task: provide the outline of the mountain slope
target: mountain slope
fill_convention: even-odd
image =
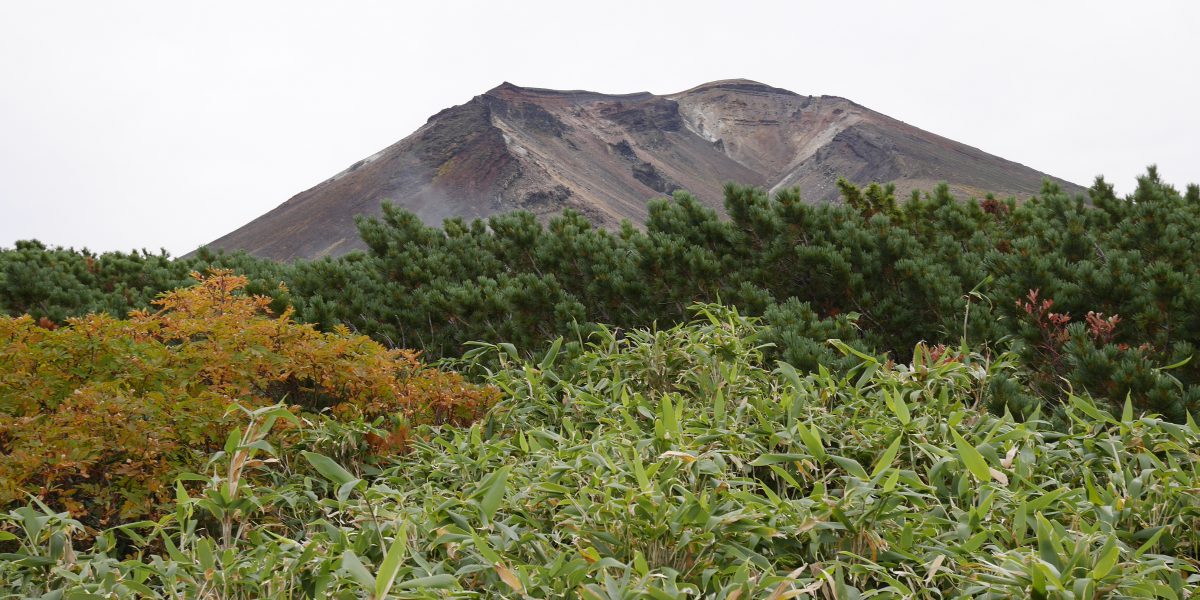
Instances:
[[[435,115],[413,134],[306,191],[210,245],[214,249],[245,249],[253,254],[283,260],[341,254],[363,247],[354,224],[354,215],[377,215],[384,200],[411,210],[431,225],[453,216],[473,218],[521,208],[546,216],[572,207],[604,227],[644,219],[646,200],[684,188],[712,207],[720,209],[723,183],[731,181],[774,189],[798,186],[808,202],[836,201],[835,180],[841,175],[855,183],[894,182],[902,195],[947,181],[953,192],[966,198],[986,194],[1025,197],[1037,193],[1046,174],[914,127],[838,97],[801,95],[747,80],[725,80],[664,96],[643,93],[620,95],[524,88],[507,83]],[[1077,192],[1083,188],[1051,177],[1066,189]]]

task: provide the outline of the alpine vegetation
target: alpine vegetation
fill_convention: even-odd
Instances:
[[[418,420],[388,452],[378,443],[394,433],[392,421],[360,411],[338,418],[287,410],[283,404],[233,410],[226,444],[188,475],[168,484],[173,496],[154,518],[96,527],[36,498],[0,516],[0,588],[11,597],[325,598],[458,597],[600,598],[1125,597],[1189,598],[1200,581],[1200,426],[1191,418],[1176,424],[1126,405],[1114,413],[1084,394],[1063,393],[1049,406],[1022,416],[990,412],[997,377],[1018,386],[1037,380],[1014,353],[918,343],[902,363],[829,340],[846,366],[836,371],[819,364],[809,372],[773,359],[768,326],[731,308],[705,303],[691,307],[692,321],[666,329],[596,330],[571,353],[560,338],[532,359],[510,344],[475,344],[454,366],[477,375],[502,398],[474,421]]]

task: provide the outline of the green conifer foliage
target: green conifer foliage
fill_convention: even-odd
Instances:
[[[298,318],[327,330],[341,324],[393,347],[418,347],[430,358],[460,356],[472,341],[504,342],[531,354],[559,336],[578,342],[601,323],[623,329],[682,323],[692,302],[721,302],[765,319],[776,355],[800,366],[838,362],[828,354],[827,338],[837,337],[863,350],[908,361],[917,342],[957,345],[961,341],[1017,350],[1037,375],[1031,386],[1047,398],[1067,384],[1118,404],[1126,399],[1177,420],[1200,407],[1200,361],[1186,362],[1200,343],[1200,270],[1194,257],[1200,242],[1200,187],[1191,184],[1182,194],[1150,169],[1129,197],[1118,197],[1110,184],[1098,178],[1086,197],[1071,197],[1050,183],[1031,201],[954,199],[945,185],[898,202],[891,186],[839,184],[844,203],[807,205],[796,190],[766,191],[732,184],[725,188],[725,215],[710,210],[685,191],[650,202],[644,230],[627,223],[616,232],[595,228],[583,215],[569,210],[543,224],[530,213],[516,212],[473,221],[448,219],[441,228],[427,227],[413,214],[385,204],[381,218],[360,218],[359,228],[368,250],[339,258],[280,264],[243,255],[201,252],[185,261],[144,253],[97,255],[24,242],[0,253],[0,309],[57,323],[70,316],[99,311],[119,316],[186,282],[188,271],[227,266],[247,275],[250,292],[271,295],[276,311],[292,305]],[[1012,407],[1031,406],[1028,397],[1005,400]]]

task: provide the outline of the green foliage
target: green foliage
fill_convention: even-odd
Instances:
[[[1200,240],[1200,204],[1196,185],[1182,193],[1161,181],[1152,168],[1129,198],[1120,198],[1099,178],[1087,198],[1067,196],[1050,184],[1033,200],[958,200],[943,186],[899,203],[888,186],[839,184],[845,203],[815,206],[804,203],[794,189],[774,194],[736,185],[726,186],[726,219],[683,192],[651,202],[644,231],[627,224],[617,233],[595,228],[581,215],[570,210],[542,225],[529,213],[510,213],[472,222],[451,218],[440,228],[427,227],[412,214],[386,205],[380,218],[362,218],[358,224],[368,251],[339,258],[283,265],[239,255],[199,255],[174,262],[152,255],[102,255],[45,249],[31,242],[0,253],[0,308],[54,321],[92,310],[118,315],[143,306],[156,292],[180,285],[188,270],[227,265],[249,276],[251,292],[272,295],[276,311],[292,305],[297,318],[327,331],[341,324],[391,347],[414,347],[430,358],[458,357],[472,340],[510,343],[532,353],[561,336],[569,353],[599,324],[626,329],[682,323],[692,302],[721,302],[766,319],[771,356],[809,369],[819,362],[838,371],[846,366],[822,344],[829,337],[905,362],[918,342],[956,345],[964,339],[1000,351],[1013,349],[1036,374],[1028,390],[997,381],[996,407],[1025,411],[1069,387],[1116,407],[1129,395],[1138,409],[1159,412],[1176,422],[1200,406],[1200,360],[1185,363],[1200,343],[1200,267],[1193,257]],[[1032,291],[1055,303],[1050,311],[1066,319],[1052,326],[1023,307]],[[1103,320],[1119,317],[1112,330],[1098,336],[1088,315]]]
[[[152,254],[145,251],[128,253],[112,252],[97,255],[87,250],[48,248],[37,241],[18,241],[13,249],[0,249],[0,310],[11,316],[30,315],[36,320],[44,319],[61,325],[67,318],[103,313],[120,319],[133,310],[150,308],[157,295],[194,283],[189,274],[194,271],[204,272],[213,268],[229,268],[248,275],[247,292],[258,295],[273,295],[272,310],[281,314],[290,302],[290,297],[279,286],[284,267],[242,254],[216,255],[202,250],[199,257],[189,260],[173,260],[166,253]]]
[[[1200,427],[1127,411],[1117,418],[1085,396],[1064,395],[1055,414],[1019,419],[978,410],[992,402],[993,378],[1025,379],[1015,354],[984,356],[964,348],[916,346],[909,364],[888,363],[834,340],[847,365],[842,373],[805,372],[767,358],[766,328],[731,309],[708,305],[687,326],[631,331],[621,337],[603,328],[570,357],[559,344],[531,361],[504,344],[478,345],[466,359],[494,370],[487,380],[504,391],[504,399],[475,424],[418,428],[409,453],[358,473],[324,453],[308,450],[304,463],[255,461],[275,449],[260,443],[278,406],[245,412],[245,431],[212,460],[214,477],[195,496],[178,487],[176,509],[157,522],[133,523],[99,533],[87,549],[71,545],[81,532],[78,522],[37,503],[0,516],[9,552],[0,563],[0,592],[20,596],[143,595],[157,597],[390,597],[670,598],[1051,597],[1192,597],[1200,583]],[[367,425],[326,422],[303,432],[297,447],[315,448]],[[110,543],[117,532],[137,536],[137,552],[124,557]],[[249,478],[235,472],[235,463],[257,473]]]
[[[1200,336],[1194,305],[1200,296],[1197,266],[1189,249],[1200,241],[1200,206],[1160,181],[1152,169],[1129,199],[1118,199],[1101,179],[1091,191],[1091,205],[1048,186],[1041,197],[1028,201],[956,201],[945,186],[898,204],[890,187],[871,186],[862,191],[842,181],[846,205],[806,205],[793,189],[770,196],[760,190],[733,185],[726,187],[726,221],[685,193],[651,202],[645,231],[626,226],[618,233],[595,229],[579,214],[567,212],[543,226],[522,212],[470,223],[451,220],[440,230],[424,226],[412,215],[386,206],[381,220],[365,219],[359,224],[371,253],[350,262],[371,272],[367,289],[385,291],[339,306],[343,288],[305,288],[296,295],[319,300],[331,319],[437,356],[457,356],[469,340],[480,339],[534,349],[559,336],[578,340],[600,322],[626,329],[683,322],[690,302],[719,300],[765,318],[773,355],[809,369],[818,362],[841,368],[821,342],[831,336],[902,361],[918,342],[957,344],[963,339],[1001,349],[1014,348],[1038,376],[1030,396],[1011,390],[1003,405],[1027,411],[1040,398],[1055,397],[1066,382],[1116,406],[1131,395],[1139,409],[1159,411],[1176,421],[1200,406],[1200,367],[1191,362],[1167,373],[1160,368],[1191,357]],[[1037,290],[1080,327],[1089,327],[1087,315],[1121,320],[1104,336],[1076,334],[1047,347],[1036,325],[1018,303]]]

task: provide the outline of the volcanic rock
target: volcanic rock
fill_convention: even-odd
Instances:
[[[447,217],[477,218],[523,208],[545,219],[567,208],[575,208],[603,227],[617,227],[622,220],[644,221],[647,200],[685,188],[705,204],[721,211],[723,183],[736,182],[773,190],[798,186],[806,202],[836,202],[838,176],[858,184],[893,182],[902,198],[914,189],[927,190],[944,181],[958,197],[1028,197],[1039,192],[1046,177],[1072,193],[1081,187],[907,124],[836,96],[806,96],[747,80],[715,81],[670,96],[641,93],[621,95],[525,88],[505,83],[461,105],[438,112],[413,134],[350,167],[209,245],[214,249],[239,249],[278,260],[338,255],[364,247],[354,224],[355,215],[379,215],[385,200],[414,212],[427,224],[438,225]]]

